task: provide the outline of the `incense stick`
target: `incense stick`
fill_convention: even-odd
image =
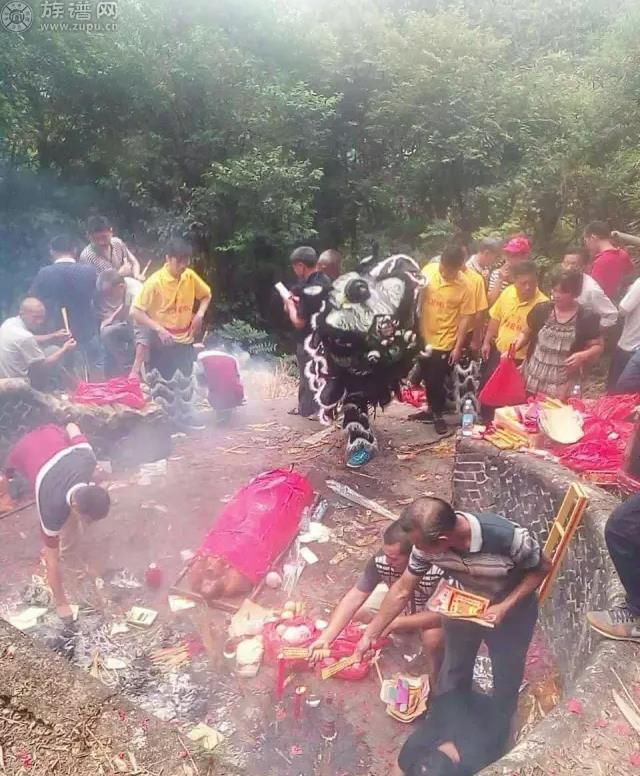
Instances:
[[[71,331],[70,329],[68,315],[66,307],[62,307],[61,309],[61,313],[63,320],[65,332],[70,333]]]

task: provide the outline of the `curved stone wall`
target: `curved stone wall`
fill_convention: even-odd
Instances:
[[[564,682],[564,697],[582,697],[585,709],[603,708],[602,691],[612,685],[611,665],[624,673],[630,654],[630,644],[603,641],[586,625],[585,614],[587,610],[607,608],[620,599],[623,592],[608,555],[604,538],[604,524],[618,500],[596,487],[586,487],[590,500],[581,525],[571,544],[551,594],[541,610],[540,621]],[[472,511],[495,511],[529,528],[543,545],[549,528],[569,486],[576,479],[570,471],[527,454],[503,452],[486,442],[462,439],[457,447],[453,483],[455,507]],[[503,774],[539,773],[533,769],[549,767],[545,760],[555,743],[580,750],[584,736],[588,734],[584,717],[569,713],[561,702],[508,756],[490,768],[486,773]],[[564,773],[555,769],[543,772]]]

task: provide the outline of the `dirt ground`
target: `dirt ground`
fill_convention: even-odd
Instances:
[[[274,700],[274,669],[264,665],[255,679],[238,679],[221,653],[229,615],[195,610],[172,615],[167,606],[167,590],[182,569],[181,550],[196,550],[225,502],[254,476],[268,469],[294,465],[331,504],[326,522],[333,529],[334,541],[310,545],[321,561],[305,569],[292,597],[305,602],[308,612],[325,618],[374,551],[387,520],[334,496],[324,481],[335,478],[398,513],[406,502],[425,492],[449,497],[454,437],[438,440],[431,427],[407,421],[407,407],[395,404],[375,420],[381,451],[364,472],[351,472],[343,466],[343,435],[337,430],[316,447],[303,444],[305,439],[323,429],[318,423],[287,415],[290,399],[274,399],[240,408],[228,427],[210,429],[177,439],[164,476],[144,476],[138,471],[114,472],[110,478],[113,507],[109,518],[82,536],[82,542],[107,584],[98,592],[83,563],[72,554],[67,556],[66,582],[73,602],[80,604],[79,638],[66,639],[51,616],[32,635],[66,654],[76,664],[89,668],[94,654],[119,657],[129,664],[127,670],[102,673],[105,679],[150,713],[158,712],[184,730],[203,720],[223,733],[227,740],[218,753],[229,773],[268,774],[387,774],[408,727],[386,717],[374,675],[354,684],[332,679],[323,683],[310,674],[304,674],[304,684],[322,699],[317,710],[305,705],[302,722],[292,720],[292,684],[281,707]],[[5,613],[24,606],[21,595],[32,575],[43,573],[39,564],[40,540],[35,509],[0,520],[0,612]],[[149,666],[148,655],[155,648],[173,646],[186,638],[200,643],[204,633],[206,650],[185,669],[163,676]],[[110,628],[135,602],[159,610],[158,623],[148,632],[109,636]],[[420,674],[417,640],[410,638],[387,650],[380,666],[386,675],[398,669]],[[144,572],[151,562],[162,569],[163,585],[156,591],[144,585]],[[323,722],[334,719],[339,734],[330,746],[319,735]],[[114,586],[121,570],[143,584],[131,589]],[[284,594],[268,591],[259,601],[266,605],[283,604]]]
[[[364,472],[345,469],[343,436],[337,428],[314,446],[304,442],[324,428],[315,422],[287,415],[292,399],[257,400],[238,410],[227,427],[208,426],[207,430],[177,437],[164,473],[154,474],[138,470],[114,471],[109,477],[113,505],[110,517],[85,533],[76,552],[65,553],[66,582],[72,602],[80,604],[80,617],[74,633],[64,632],[53,614],[29,634],[103,681],[111,691],[120,693],[142,710],[136,725],[152,714],[169,723],[183,739],[196,723],[205,722],[225,736],[225,742],[191,771],[187,762],[184,773],[277,776],[387,776],[410,727],[389,718],[378,696],[379,686],[375,673],[356,683],[332,678],[324,682],[309,672],[296,676],[288,686],[283,703],[275,701],[275,668],[265,664],[254,679],[242,679],[234,673],[234,662],[222,656],[230,615],[202,607],[172,614],[166,596],[184,565],[183,552],[196,550],[226,502],[255,475],[272,468],[295,466],[330,504],[325,522],[331,529],[331,541],[308,545],[321,560],[305,569],[291,598],[304,602],[309,614],[326,619],[341,595],[351,586],[376,548],[388,520],[338,497],[325,484],[330,478],[345,484],[398,514],[406,503],[425,493],[449,498],[455,435],[439,439],[430,426],[406,420],[412,409],[396,403],[374,420],[381,451]],[[42,574],[39,530],[34,507],[0,521],[0,616],[25,607],[25,589],[34,575]],[[561,687],[542,635],[537,633],[530,651],[520,707],[521,732],[527,732],[559,701]],[[398,671],[419,676],[424,670],[417,637],[408,635],[384,650],[380,668],[387,677]],[[196,646],[196,654],[177,670],[163,674],[149,659],[153,651],[186,643]],[[153,628],[114,635],[111,631],[134,603],[160,612]],[[293,691],[300,683],[321,700],[317,708],[304,705],[302,720],[293,719]],[[287,597],[282,591],[263,590],[258,600],[263,606],[279,608]],[[26,739],[15,750],[13,774],[27,774],[19,752],[33,750],[38,741]],[[145,585],[145,572],[151,562],[160,568],[163,582],[157,590]],[[475,676],[485,688],[491,683],[488,658],[480,657]],[[321,733],[334,722],[338,736],[328,744]],[[160,767],[139,774],[174,776]],[[109,659],[121,660],[125,668],[107,669]],[[105,580],[104,588],[95,588],[97,574]],[[14,750],[5,746],[5,758]]]

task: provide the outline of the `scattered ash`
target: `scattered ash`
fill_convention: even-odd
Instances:
[[[200,719],[206,716],[208,709],[208,695],[203,687],[196,685],[188,672],[173,672],[162,674],[160,678],[150,680],[147,684],[144,694],[139,696],[136,700],[141,707],[157,716],[164,721],[179,721]]]
[[[49,607],[53,601],[52,593],[42,578],[38,576],[34,575],[29,583],[25,586],[21,592],[21,598],[24,603],[29,606],[42,607]]]

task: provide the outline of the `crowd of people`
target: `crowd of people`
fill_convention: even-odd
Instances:
[[[203,329],[204,317],[211,300],[211,288],[190,266],[193,250],[185,240],[171,239],[165,247],[163,266],[148,277],[149,264],[142,270],[139,262],[123,241],[114,236],[110,222],[101,215],[89,219],[87,227],[89,243],[80,253],[74,240],[62,234],[50,241],[50,264],[40,269],[30,285],[29,294],[21,303],[18,315],[5,320],[0,328],[0,378],[26,378],[40,390],[65,384],[65,377],[78,373],[93,381],[124,375],[140,378],[143,369],[157,369],[164,379],[171,379],[177,370],[188,376],[191,372],[195,357],[193,343]]]
[[[542,394],[562,400],[579,391],[589,367],[606,355],[611,358],[606,389],[612,394],[640,391],[640,279],[634,278],[634,266],[627,250],[613,242],[631,238],[611,231],[606,223],[595,220],[585,228],[583,246],[567,246],[561,263],[545,280],[546,293],[540,286],[538,265],[532,258],[531,242],[525,235],[516,235],[504,241],[491,238],[481,240],[472,256],[463,242],[452,242],[421,270],[426,282],[418,303],[419,331],[423,347],[414,371],[425,388],[429,407],[411,418],[433,424],[438,434],[446,434],[447,378],[454,365],[466,357],[480,363],[480,389],[486,384],[502,358],[512,357],[521,369],[528,395]],[[285,301],[285,309],[297,333],[300,374],[299,401],[295,413],[313,419],[318,410],[303,374],[308,357],[303,343],[309,332],[314,299],[306,291],[325,287],[332,283],[312,247],[300,247],[291,254],[291,263],[299,284]],[[480,407],[485,422],[492,420],[493,409]]]
[[[525,528],[498,514],[460,512],[438,497],[425,497],[416,500],[384,532],[383,543],[338,605],[310,651],[325,650],[352,619],[367,623],[356,652],[364,657],[376,640],[393,632],[416,631],[420,636],[434,697],[428,715],[404,744],[395,771],[400,774],[471,774],[498,758],[507,744],[538,611],[537,590],[551,567],[536,538]],[[483,239],[471,256],[463,244],[453,242],[421,270],[425,279],[417,302],[420,342],[417,376],[425,385],[429,408],[417,416],[441,434],[447,432],[445,381],[453,366],[466,356],[482,361],[481,381],[486,382],[502,358],[512,357],[520,364],[527,392],[565,399],[592,363],[611,353],[608,388],[612,392],[640,391],[640,287],[628,252],[615,245],[607,225],[596,221],[585,228],[584,248],[571,246],[547,283],[550,298],[541,290],[529,240],[520,234],[505,241]],[[17,315],[0,326],[0,377],[26,377],[36,385],[47,385],[69,360],[80,357],[90,373],[140,375],[142,368],[155,369],[166,379],[193,370],[195,340],[201,334],[212,289],[190,267],[192,248],[181,239],[168,242],[163,267],[150,275],[102,217],[89,220],[90,243],[77,257],[73,242],[62,235],[51,240],[51,264],[38,271]],[[43,538],[47,577],[61,619],[73,618],[60,567],[60,539],[109,514],[109,491],[96,482],[97,461],[89,443],[76,425],[52,426],[38,427],[19,440],[5,463],[6,475],[20,474],[34,489]],[[297,285],[282,301],[296,334],[300,382],[296,414],[312,419],[319,410],[305,374],[309,353],[305,345],[319,298],[341,274],[341,255],[333,249],[318,256],[313,248],[302,246],[290,255]],[[640,587],[637,532],[640,496],[633,497],[615,511],[606,528],[608,548],[628,595],[624,606],[587,615],[592,627],[609,638],[640,640]],[[488,625],[446,618],[426,606],[442,579],[490,601],[482,616]],[[472,691],[474,664],[482,641],[487,645],[492,665],[493,695],[489,698]],[[371,291],[356,278],[359,294]]]

